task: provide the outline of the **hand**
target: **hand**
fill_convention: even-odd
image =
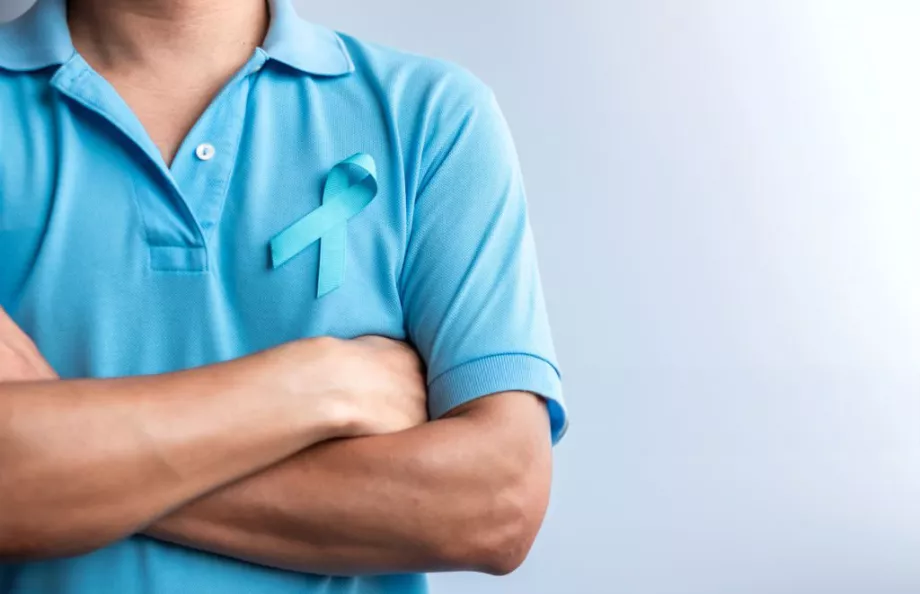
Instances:
[[[368,434],[392,433],[415,427],[428,421],[427,402],[427,389],[424,364],[415,349],[407,343],[378,336],[365,336],[344,342],[345,352],[340,369],[346,378],[350,387],[347,393],[350,398],[357,398],[356,402],[363,414],[358,414],[363,420],[361,431]]]
[[[59,377],[40,353],[34,343],[18,326],[0,306],[0,383],[9,382],[53,380]]]
[[[325,418],[334,427],[335,437],[353,437],[398,432],[427,422],[427,396],[423,365],[417,353],[406,343],[377,336],[367,336],[350,340],[323,337],[296,341],[257,355],[264,377],[292,400],[294,409],[312,417],[307,422]]]

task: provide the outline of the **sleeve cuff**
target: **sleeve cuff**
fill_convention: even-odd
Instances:
[[[528,391],[538,394],[546,400],[551,426],[553,444],[558,443],[568,429],[568,416],[563,398],[559,373],[553,365],[541,358],[525,354],[502,354],[483,358],[455,367],[432,380],[429,385],[429,414],[432,419],[439,418],[458,406],[487,395],[508,391]]]

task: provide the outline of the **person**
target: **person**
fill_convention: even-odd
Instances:
[[[377,45],[301,20],[288,0],[39,0],[25,15],[0,27],[0,461],[0,594],[332,593],[424,593],[427,573],[468,570],[500,575],[516,569],[527,555],[546,511],[553,446],[568,426],[518,161],[506,122],[490,87],[459,66]]]

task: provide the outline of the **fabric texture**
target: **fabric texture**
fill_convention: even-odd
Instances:
[[[67,28],[65,0],[41,0],[25,16],[0,28],[0,302],[64,378],[111,377],[168,372],[228,360],[305,337],[380,335],[413,342],[428,365],[430,414],[435,419],[476,398],[502,391],[532,391],[547,399],[554,442],[565,432],[566,414],[544,301],[520,168],[509,130],[491,89],[456,65],[376,45],[301,20],[286,0],[273,0],[269,37],[200,117],[169,166],[122,98],[74,51]],[[346,579],[279,571],[135,536],[81,557],[0,566],[0,594],[345,593],[425,593],[424,575]],[[354,204],[327,256],[343,266],[320,287],[323,239],[301,246],[282,266],[272,267],[271,239],[323,206],[323,191],[335,166],[360,153],[375,163],[375,197],[360,208]]]

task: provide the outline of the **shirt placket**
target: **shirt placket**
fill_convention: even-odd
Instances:
[[[257,73],[266,62],[266,54],[258,49],[244,67],[227,83],[195,124],[178,149],[171,166],[167,167],[155,144],[134,114],[108,83],[77,56],[59,70],[52,82],[57,89],[101,116],[113,125],[113,132],[129,140],[142,164],[137,171],[128,173],[134,178],[135,198],[140,209],[150,254],[150,267],[157,272],[207,272],[210,264],[209,245],[219,221],[240,147],[248,98]]]
[[[245,124],[248,99],[258,72],[267,60],[264,52],[258,50],[254,56],[234,78],[222,90],[189,133],[176,154],[171,167],[171,173],[200,227],[206,243],[211,241],[219,222],[241,146],[242,135]]]

